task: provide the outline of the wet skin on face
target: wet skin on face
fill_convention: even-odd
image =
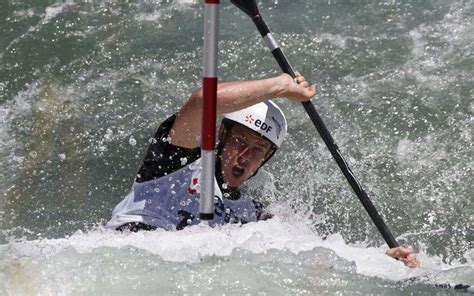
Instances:
[[[258,133],[244,126],[236,124],[229,129],[221,130],[221,138],[224,142],[223,149],[221,155],[221,167],[224,180],[230,187],[238,187],[244,183],[247,179],[251,177],[270,155],[272,152],[272,143]]]

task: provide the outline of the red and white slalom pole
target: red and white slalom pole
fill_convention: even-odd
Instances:
[[[218,43],[219,0],[205,0],[204,15],[204,44],[203,67],[203,109],[201,143],[202,168],[200,185],[201,189],[200,198],[200,220],[212,220],[214,213],[214,187],[215,165],[215,156],[216,120],[216,101],[217,97]]]

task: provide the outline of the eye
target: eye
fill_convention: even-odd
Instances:
[[[254,147],[253,152],[254,150],[255,155],[259,157],[263,157],[265,155],[266,151],[263,147],[257,146],[258,147]]]

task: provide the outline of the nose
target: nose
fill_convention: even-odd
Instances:
[[[246,147],[242,149],[238,155],[238,163],[242,165],[248,163],[250,159],[250,151],[249,147]]]

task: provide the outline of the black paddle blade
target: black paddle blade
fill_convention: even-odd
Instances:
[[[258,8],[255,0],[230,0],[231,4],[232,3],[236,6],[243,11],[252,18],[253,18],[259,14]]]

